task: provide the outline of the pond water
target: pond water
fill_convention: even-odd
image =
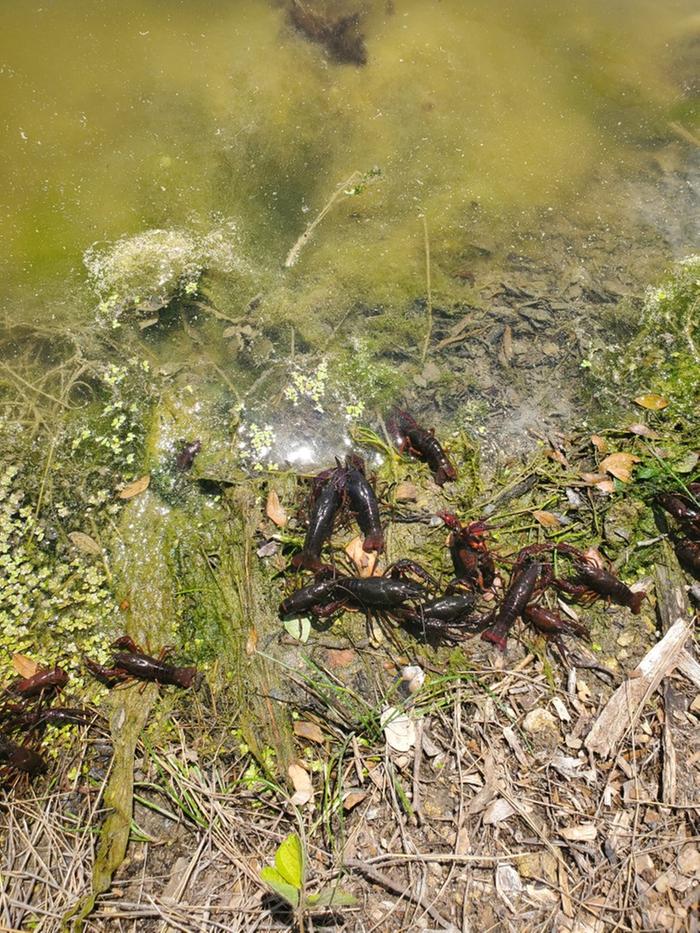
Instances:
[[[222,317],[253,329],[217,350],[216,364],[253,384],[262,367],[296,352],[358,352],[384,359],[431,393],[431,402],[466,416],[481,406],[517,409],[517,399],[490,398],[510,380],[468,357],[480,340],[511,364],[548,368],[575,329],[550,339],[576,301],[583,302],[570,320],[588,318],[653,277],[670,258],[692,252],[697,234],[697,134],[693,93],[699,22],[691,0],[481,2],[406,0],[236,0],[232,3],[63,0],[38,4],[5,4],[1,54],[3,310],[6,319],[84,326],[94,319],[98,302],[156,308],[173,284],[196,291],[202,269],[210,275],[209,295]],[[171,335],[165,342],[149,338],[160,359],[200,357],[201,349]],[[426,309],[436,308],[433,343],[449,341],[425,371]],[[543,299],[560,301],[523,321],[515,304]],[[453,383],[465,367],[476,374],[469,399]],[[475,326],[459,328],[465,310],[474,314]]]

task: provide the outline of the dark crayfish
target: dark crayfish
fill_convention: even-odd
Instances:
[[[478,631],[490,622],[490,616],[485,617],[474,615],[475,597],[470,593],[451,593],[423,602],[414,607],[401,609],[396,612],[396,618],[418,634],[441,641],[456,643],[468,635]]]
[[[132,678],[186,688],[192,687],[197,676],[197,667],[177,667],[163,662],[171,649],[164,648],[158,657],[153,657],[143,652],[130,637],[124,636],[113,643],[113,667],[109,668],[98,664],[90,659],[85,657],[85,664],[94,676],[109,688]]]
[[[346,458],[345,487],[350,508],[355,514],[361,530],[365,538],[363,545],[363,551],[382,551],[384,547],[384,533],[381,525],[378,502],[375,494],[366,477],[363,459],[356,455],[352,455]]]
[[[396,411],[389,421],[389,431],[397,436],[401,452],[406,451],[417,459],[427,463],[437,485],[442,486],[445,482],[457,480],[457,472],[435,435],[433,429],[427,430],[420,426],[411,415],[402,411]]]
[[[292,565],[297,568],[311,570],[315,572],[322,568],[321,554],[324,543],[331,535],[336,515],[342,504],[344,479],[341,467],[317,476],[315,484],[317,488],[313,500],[306,534],[302,551],[292,559]]]
[[[382,551],[384,546],[384,535],[380,520],[379,505],[375,494],[366,477],[363,459],[356,455],[349,455],[344,466],[338,461],[334,469],[322,472],[314,479],[315,490],[304,543],[302,551],[292,559],[292,566],[301,569],[308,569],[316,572],[324,568],[321,558],[322,546],[332,533],[336,516],[345,502],[355,514],[364,538],[363,547],[364,551]]]
[[[409,602],[422,600],[429,594],[424,586],[414,581],[387,576],[362,578],[338,576],[333,578],[316,582],[298,590],[283,601],[280,607],[280,618],[286,618],[304,614],[309,614],[319,617],[327,617],[342,609],[354,609],[372,612],[392,612],[399,609]]]
[[[63,669],[56,667],[52,669],[41,669],[32,676],[16,680],[10,687],[10,692],[24,699],[31,699],[59,692],[67,683],[69,677]]]
[[[29,731],[42,728],[46,725],[60,726],[69,725],[90,725],[95,719],[95,714],[82,709],[57,707],[43,710],[28,710],[23,707],[16,707],[3,716],[3,728],[9,731]]]
[[[448,545],[453,564],[456,580],[465,582],[482,590],[492,586],[495,579],[495,564],[485,539],[488,532],[485,522],[476,521],[464,526],[455,515],[449,512],[440,512],[439,515],[450,530]]]
[[[687,571],[698,579],[700,579],[700,542],[691,540],[688,538],[674,540],[674,549],[680,563]]]
[[[563,543],[545,543],[524,548],[520,553],[516,562],[516,568],[523,560],[542,555],[545,551],[554,552],[570,560],[576,573],[574,579],[554,578],[552,564],[545,564],[544,582],[553,584],[562,591],[574,598],[586,602],[602,597],[629,608],[633,614],[640,614],[641,604],[646,594],[643,590],[634,592],[613,574],[602,566],[600,560],[592,557],[571,545]]]
[[[5,767],[26,773],[32,776],[42,773],[46,770],[46,764],[43,758],[31,748],[14,743],[5,736],[0,734],[0,765]]]
[[[495,644],[501,651],[505,651],[508,635],[517,618],[521,616],[534,594],[536,589],[542,568],[539,563],[533,562],[526,567],[515,572],[497,614],[493,625],[482,633],[482,638]]]

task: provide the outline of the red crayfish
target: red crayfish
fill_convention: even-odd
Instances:
[[[482,590],[490,588],[494,582],[496,574],[494,560],[485,539],[489,529],[483,521],[476,521],[464,526],[454,514],[446,511],[437,513],[450,530],[448,544],[454,568],[455,579]]]
[[[426,463],[432,472],[435,483],[441,487],[445,482],[457,480],[457,472],[434,433],[433,429],[427,430],[419,425],[412,416],[403,411],[396,411],[389,420],[388,426],[390,433],[394,434],[399,442],[399,448],[401,452],[405,451],[417,459]]]
[[[158,657],[153,657],[147,654],[128,636],[123,636],[115,641],[111,646],[113,654],[111,668],[99,664],[88,658],[84,659],[86,666],[96,678],[110,688],[131,679],[155,682],[159,684],[172,685],[187,689],[193,686],[197,677],[197,667],[177,667],[163,662],[172,649],[163,648]]]

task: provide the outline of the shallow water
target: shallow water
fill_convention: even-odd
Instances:
[[[195,296],[205,273],[218,311],[231,321],[255,321],[247,357],[209,334],[219,366],[258,378],[261,366],[283,362],[291,350],[345,354],[389,359],[399,349],[417,369],[425,332],[426,252],[430,252],[430,300],[447,318],[434,334],[443,339],[460,308],[480,308],[493,282],[525,276],[538,296],[565,289],[615,296],[647,281],[672,257],[692,252],[697,238],[697,154],[693,82],[699,24],[692,2],[486,2],[395,0],[183,2],[127,2],[114,6],[91,0],[65,0],[41,6],[6,4],[0,65],[2,127],[3,309],[9,320],[51,320],[71,327],[105,319],[125,302],[155,309],[179,289]],[[341,61],[327,39],[329,27],[356,13],[352,36],[367,63]],[[474,398],[463,399],[445,375],[439,406],[476,412],[495,377],[477,373]],[[162,339],[146,335],[160,360],[199,360],[200,348],[172,331]],[[517,398],[497,403],[517,410],[510,417],[513,432],[528,427]],[[515,359],[532,362],[533,347],[515,331]],[[307,238],[299,238],[330,201],[330,208]],[[263,297],[254,314],[245,310],[255,294]],[[527,380],[518,390],[526,401],[533,392]],[[306,34],[291,22],[302,11]]]

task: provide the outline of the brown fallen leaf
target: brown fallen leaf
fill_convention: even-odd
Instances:
[[[293,729],[295,735],[320,744],[324,744],[325,738],[319,726],[315,723],[300,720],[294,722]]]
[[[634,465],[640,458],[625,452],[619,452],[608,455],[600,464],[601,470],[609,473],[621,481],[626,483],[630,481]]]
[[[258,638],[258,631],[254,626],[250,631],[246,642],[245,649],[246,655],[250,656],[255,654],[257,650]]]
[[[363,551],[363,538],[359,536],[355,538],[346,546],[345,551],[357,568],[360,577],[371,577],[374,573],[376,569],[378,557],[378,553],[374,551],[370,552]]]
[[[343,807],[345,811],[350,811],[367,797],[367,792],[358,790],[349,790],[343,798]]]
[[[82,552],[98,555],[102,553],[102,549],[98,543],[90,536],[85,533],[78,531],[68,533],[68,537],[75,546],[79,548]]]
[[[40,669],[40,665],[24,654],[17,653],[12,655],[12,664],[15,670],[22,678],[26,678],[34,676]]]
[[[309,774],[301,765],[295,763],[288,766],[288,774],[294,788],[295,792],[291,798],[291,803],[297,806],[302,806],[309,802],[313,796],[313,788]]]
[[[604,493],[610,493],[614,492],[614,482],[608,478],[606,474],[602,473],[592,473],[582,472],[580,475],[586,484],[595,488]]]
[[[274,489],[270,489],[267,499],[266,508],[266,515],[273,523],[279,527],[285,527],[288,521],[288,518],[285,510],[281,504],[277,493]]]
[[[329,668],[334,669],[350,665],[356,659],[356,652],[352,649],[349,648],[345,649],[326,649],[326,662]]]
[[[635,404],[649,410],[658,411],[663,409],[668,406],[669,402],[668,399],[656,394],[651,393],[639,396],[634,399]]]
[[[599,435],[592,435],[590,439],[593,445],[601,454],[606,453],[609,449],[609,447],[607,439]]]
[[[561,527],[561,523],[557,516],[550,512],[539,510],[534,510],[532,513],[533,517],[545,528],[557,528]]]
[[[597,829],[594,823],[584,823],[577,826],[565,827],[560,830],[560,835],[565,839],[569,841],[577,841],[581,842],[588,841],[594,841],[597,836]]]
[[[145,475],[129,483],[120,490],[117,494],[118,497],[122,499],[129,499],[138,495],[145,491],[148,487],[150,483],[150,475]]]
[[[567,468],[569,467],[569,462],[562,450],[556,449],[551,449],[547,452],[547,456],[554,461],[559,463],[563,466]]]
[[[398,484],[395,491],[395,497],[397,501],[416,501],[418,493],[417,488],[413,483],[405,481]]]
[[[632,433],[641,436],[648,437],[654,439],[658,439],[660,435],[641,422],[629,425],[627,430]]]

